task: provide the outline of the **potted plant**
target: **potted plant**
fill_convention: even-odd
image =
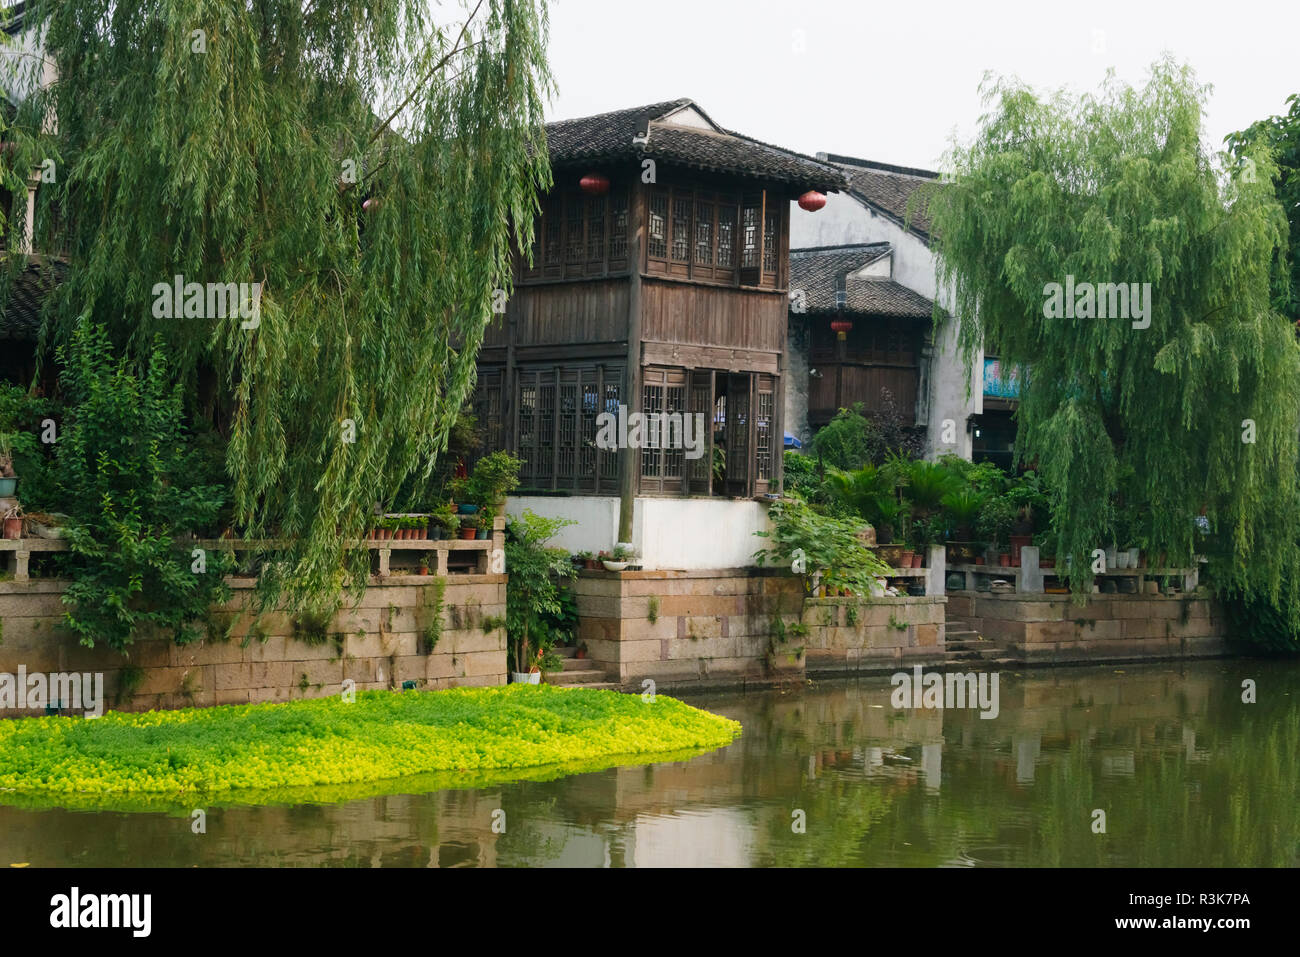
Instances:
[[[473,516],[468,514],[461,514],[461,524],[459,530],[459,536],[460,540],[475,540],[477,533],[477,528]]]
[[[1008,547],[1009,537],[1016,520],[1016,508],[1007,496],[999,495],[990,495],[982,505],[976,525],[977,534],[992,547],[1000,552]],[[1010,565],[1010,554],[1006,564]]]
[[[478,496],[478,485],[469,477],[459,477],[450,481],[449,486],[452,498],[456,503],[457,512],[461,515],[470,515],[476,513],[479,507],[476,503]]]
[[[0,432],[0,498],[6,498],[14,496],[16,492],[17,476],[13,468],[12,457],[14,438],[11,434]]]
[[[429,573],[429,559],[427,554],[420,557],[419,568],[419,574],[426,577]]]
[[[22,538],[22,514],[21,507],[17,505],[7,507],[3,515],[3,538],[13,540]]]
[[[562,581],[576,575],[566,551],[548,544],[551,538],[571,521],[539,516],[527,509],[510,526],[510,533],[505,544],[506,562],[510,572],[506,593],[506,607],[508,652],[512,666],[512,680],[516,683],[539,683],[542,669],[559,668],[558,658],[550,651],[557,635],[549,623],[563,606]]]
[[[446,536],[453,535],[459,523],[455,507],[448,501],[435,507],[430,516],[430,539],[439,540]]]
[[[490,538],[493,523],[496,516],[495,512],[487,509],[480,509],[474,516],[474,522],[476,529],[476,538],[480,540],[485,540]]]
[[[475,464],[471,480],[475,501],[482,507],[494,512],[498,515],[505,516],[506,497],[518,487],[521,460],[506,451],[497,451],[484,456]]]
[[[609,555],[601,558],[603,566],[608,571],[620,572],[626,569],[628,565],[635,557],[634,553],[624,545],[618,544],[611,553],[603,553],[602,556]]]
[[[951,524],[953,535],[947,544],[947,556],[951,562],[969,562],[977,556],[978,548],[975,530],[986,496],[971,489],[963,489],[944,496],[942,500],[945,515]]]

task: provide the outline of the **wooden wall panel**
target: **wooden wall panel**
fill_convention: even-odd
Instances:
[[[817,366],[821,376],[809,378],[808,406],[810,421],[823,424],[842,407],[846,408],[861,401],[869,411],[884,411],[880,391],[886,389],[893,393],[895,406],[907,420],[906,424],[911,424],[910,416],[916,405],[919,374],[916,368],[840,364]]]
[[[514,321],[515,335],[514,345],[518,348],[539,345],[586,344],[626,339],[629,283],[626,279],[516,287],[507,307],[507,317]],[[501,333],[503,344],[506,334],[503,326]]]
[[[784,351],[787,319],[787,297],[781,293],[768,293],[694,284],[662,282],[647,278],[643,286],[642,336],[644,340],[651,341],[747,349],[779,353]]]

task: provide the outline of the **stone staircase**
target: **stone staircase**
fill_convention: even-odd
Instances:
[[[555,652],[563,659],[563,670],[545,675],[546,684],[562,687],[578,687],[592,689],[601,689],[618,690],[619,684],[607,681],[607,674],[589,659],[577,659],[575,647],[556,647]]]
[[[948,621],[945,630],[945,666],[956,668],[978,664],[996,667],[1009,667],[1019,665],[1020,661],[1013,652],[995,642],[985,639],[967,623],[956,621]]]

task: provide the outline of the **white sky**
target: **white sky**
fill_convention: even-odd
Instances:
[[[1300,4],[1297,0],[1157,3],[1146,0],[1059,3],[992,0],[901,2],[822,0],[551,0],[551,65],[559,90],[547,118],[563,119],[680,97],[692,97],[720,124],[765,141],[809,153],[827,151],[903,165],[935,169],[953,133],[970,138],[982,109],[976,90],[985,71],[1014,75],[1040,89],[1096,90],[1109,66],[1134,86],[1144,81],[1148,66],[1165,51],[1192,65],[1200,81],[1215,86],[1207,110],[1206,130],[1213,148],[1221,148],[1223,135],[1285,110],[1285,96],[1300,91]],[[795,51],[801,30],[804,52]]]

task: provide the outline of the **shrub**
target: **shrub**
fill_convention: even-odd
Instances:
[[[156,343],[145,373],[139,378],[113,356],[104,328],[82,323],[58,354],[68,406],[65,424],[55,448],[53,472],[60,508],[68,515],[69,571],[72,581],[64,595],[66,625],[90,648],[100,641],[123,651],[144,628],[169,633],[179,645],[199,639],[210,606],[230,597],[224,578],[230,564],[229,556],[212,550],[199,560],[178,536],[210,526],[225,499],[221,487],[192,485],[190,438],[183,425],[180,386],[169,386],[168,369],[160,347]]]
[[[505,545],[507,573],[507,639],[515,672],[528,673],[537,661],[548,653],[557,639],[557,634],[551,623],[554,617],[563,614],[560,580],[573,578],[576,574],[566,550],[546,544],[561,528],[574,524],[571,520],[547,518],[525,509],[522,516],[509,524],[510,535]]]
[[[823,583],[832,588],[847,588],[857,595],[866,596],[873,592],[877,576],[887,575],[890,570],[873,552],[863,547],[857,537],[858,523],[822,515],[797,498],[772,504],[769,513],[773,526],[772,532],[758,531],[757,536],[771,539],[771,545],[754,553],[759,566],[770,564],[787,567],[810,578],[816,574],[821,574]]]

